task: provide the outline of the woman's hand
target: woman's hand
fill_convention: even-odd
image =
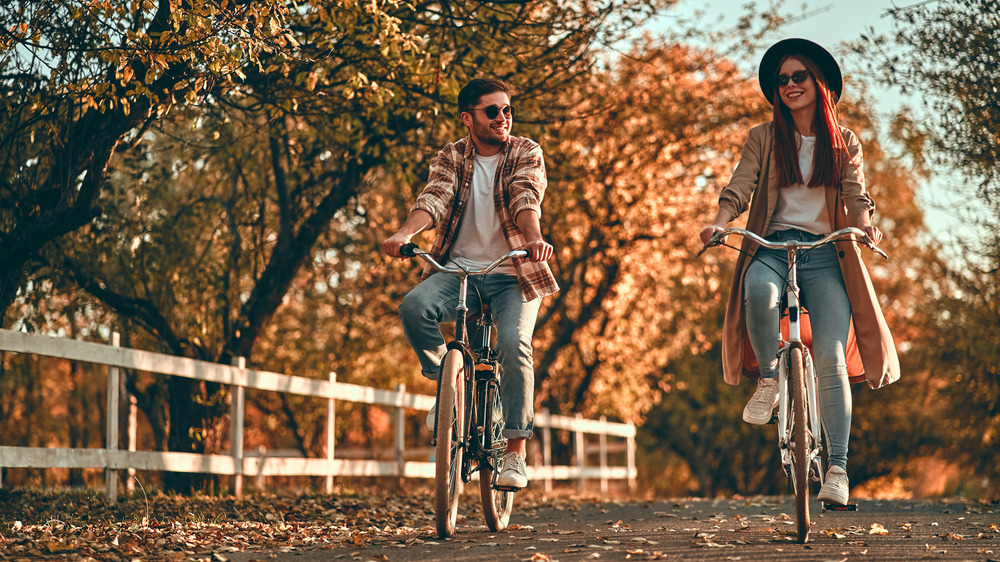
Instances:
[[[867,223],[867,221],[862,220],[858,226],[858,228],[866,233],[871,239],[874,244],[878,246],[883,237],[881,231],[876,227],[872,225]]]
[[[724,228],[716,225],[711,225],[704,228],[700,231],[699,236],[703,244],[707,245],[714,235],[718,232],[724,230]],[[721,243],[725,243],[728,236],[721,238]]]

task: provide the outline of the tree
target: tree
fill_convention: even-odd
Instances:
[[[727,173],[750,114],[763,110],[759,96],[748,95],[754,86],[740,76],[735,66],[711,53],[679,45],[662,45],[648,38],[606,71],[596,74],[590,84],[565,94],[573,110],[563,121],[546,126],[540,140],[546,149],[550,184],[542,220],[557,251],[553,261],[562,290],[545,301],[537,330],[536,382],[540,403],[554,411],[600,412],[637,422],[658,398],[657,377],[671,356],[690,345],[688,338],[672,335],[694,333],[694,341],[706,342],[701,328],[705,301],[690,297],[691,286],[703,268],[687,258],[693,253],[698,212],[718,195],[708,186]]]
[[[0,145],[3,149],[0,174],[0,311],[6,314],[39,251],[49,242],[91,221],[98,213],[101,192],[115,154],[137,141],[148,127],[174,107],[195,101],[209,88],[223,90],[232,86],[245,67],[259,64],[262,54],[289,47],[293,42],[281,21],[287,9],[277,2],[183,4],[169,1],[56,3],[24,0],[5,3],[0,10],[0,124]]]
[[[14,67],[29,67],[47,55],[31,35],[77,37],[81,51],[113,52],[116,66],[125,54],[142,61],[176,60],[176,89],[153,88],[147,83],[159,74],[126,65],[116,97],[101,98],[109,89],[99,73],[76,70],[81,61],[59,59],[68,72],[37,85],[44,96],[71,87],[84,92],[66,102],[79,113],[118,111],[124,122],[108,139],[100,169],[76,206],[87,210],[59,231],[43,229],[23,213],[8,220],[13,232],[33,224],[46,234],[27,256],[43,254],[50,274],[72,273],[72,282],[96,297],[128,327],[130,340],[178,354],[227,363],[234,356],[249,357],[305,265],[329,260],[361,224],[352,217],[361,190],[380,181],[391,190],[400,179],[412,181],[411,156],[397,149],[409,143],[437,147],[452,136],[455,124],[446,119],[459,87],[474,75],[517,76],[528,112],[590,70],[598,44],[619,40],[639,16],[662,4],[659,0],[625,0],[610,3],[583,1],[553,7],[540,2],[495,5],[473,1],[452,3],[324,2],[290,5],[265,2],[192,8],[164,2],[150,25],[143,32],[118,30],[126,19],[141,30],[144,12],[109,3],[91,11],[66,8],[61,25],[35,32],[49,12],[32,2],[4,14],[27,21],[10,45],[34,48],[35,57],[12,57]],[[220,429],[226,396],[224,388],[172,379],[133,390],[151,418],[164,425],[159,445],[176,451],[218,450],[226,433]],[[332,248],[316,248],[334,222],[345,237]],[[253,36],[265,25],[271,41],[226,43],[219,38]],[[109,174],[111,154],[128,140],[120,174]],[[47,130],[54,139],[67,127],[79,127],[72,112],[68,124],[53,122]],[[6,138],[19,151],[31,143],[29,133]],[[43,167],[21,153],[13,162],[25,170]],[[97,216],[88,229],[63,240],[57,237]],[[195,26],[188,43],[171,43],[186,26]],[[110,31],[75,35],[64,32],[70,26]],[[27,179],[21,187],[26,196],[40,190]],[[28,118],[34,106],[25,101],[18,107]],[[18,82],[10,84],[11,91],[27,100]],[[110,62],[99,58],[90,64],[99,70]],[[174,107],[182,92],[188,105]],[[106,40],[118,32],[120,42]]]
[[[930,264],[925,277],[939,281],[923,306],[925,317],[913,339],[914,364],[926,367],[927,378],[922,385],[927,409],[940,423],[934,427],[945,434],[933,442],[950,459],[959,459],[968,481],[977,483],[963,493],[996,493],[1000,479],[996,442],[1000,424],[997,344],[995,336],[1000,319],[997,290],[1000,267],[1000,131],[1000,73],[996,64],[1000,57],[1000,4],[995,0],[974,0],[967,2],[926,2],[887,11],[896,24],[892,35],[867,37],[857,50],[873,56],[871,68],[884,74],[885,81],[920,99],[923,110],[918,118],[901,112],[895,119],[894,133],[919,165],[950,169],[979,186],[975,191],[955,185],[954,189],[966,199],[962,218],[966,226],[974,226],[973,234],[956,241],[964,248],[958,259]]]
[[[960,170],[963,176],[979,181],[978,197],[970,206],[974,218],[992,220],[994,227],[1000,216],[1000,137],[997,132],[1000,121],[1000,90],[996,86],[1000,79],[1000,1],[994,0],[922,2],[909,6],[887,10],[896,27],[890,36],[866,36],[857,49],[870,58],[872,70],[883,75],[886,83],[899,87],[903,93],[919,97],[923,111],[919,119],[902,112],[896,119],[897,135],[920,163],[925,159]],[[996,260],[1000,249],[998,230],[985,224],[983,248]]]

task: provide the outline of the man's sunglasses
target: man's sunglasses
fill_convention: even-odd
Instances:
[[[510,118],[513,114],[513,106],[507,105],[501,108],[495,105],[491,105],[484,108],[470,108],[471,111],[479,110],[483,111],[486,117],[491,120],[497,118],[501,112],[502,112],[505,117]]]
[[[780,74],[775,77],[774,81],[775,87],[783,87],[788,85],[789,81],[793,82],[797,85],[802,83],[811,75],[809,71],[805,70],[794,72],[791,76]]]

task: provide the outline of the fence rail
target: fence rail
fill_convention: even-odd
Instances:
[[[430,410],[434,403],[434,396],[406,393],[404,384],[391,391],[337,381],[333,372],[327,381],[245,368],[244,358],[237,358],[231,366],[141,350],[120,347],[117,332],[109,345],[0,329],[0,351],[37,355],[108,366],[105,449],[47,448],[0,446],[0,485],[3,468],[82,468],[105,469],[105,491],[110,500],[116,499],[118,491],[118,471],[144,470],[201,473],[233,476],[233,494],[242,494],[243,477],[290,476],[325,476],[325,491],[332,492],[334,476],[386,476],[406,478],[434,478],[434,463],[406,459],[404,409]],[[131,406],[127,422],[128,450],[119,449],[119,405],[122,395],[121,368],[232,385],[230,454],[218,455],[136,450],[136,408]],[[630,489],[635,489],[635,428],[633,424],[554,415],[545,410],[535,414],[534,426],[542,435],[541,459],[527,468],[531,479],[543,481],[547,490],[552,488],[552,480],[576,480],[582,486],[587,479],[600,480],[602,493],[607,491],[609,479],[626,480]],[[327,399],[326,458],[299,458],[243,450],[245,389],[288,393]],[[393,411],[393,461],[335,457],[334,423],[337,400],[386,407]],[[566,466],[551,465],[552,430],[571,431],[574,441],[575,465]],[[608,436],[624,439],[626,466],[608,466]],[[599,465],[586,466],[587,447],[584,434],[598,434]]]

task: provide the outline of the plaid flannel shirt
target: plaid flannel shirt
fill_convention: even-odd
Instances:
[[[411,212],[418,209],[428,212],[433,218],[437,233],[431,253],[441,264],[447,259],[471,191],[474,165],[474,146],[468,136],[444,147],[431,162],[428,182],[411,208]],[[502,149],[502,157],[494,183],[494,203],[505,236],[511,249],[521,248],[528,242],[514,221],[520,211],[533,210],[541,217],[541,204],[547,184],[544,162],[541,147],[535,142],[527,138],[511,136]],[[523,298],[528,301],[555,293],[559,287],[547,263],[515,258],[513,262]],[[426,266],[422,278],[428,277],[432,271]]]

